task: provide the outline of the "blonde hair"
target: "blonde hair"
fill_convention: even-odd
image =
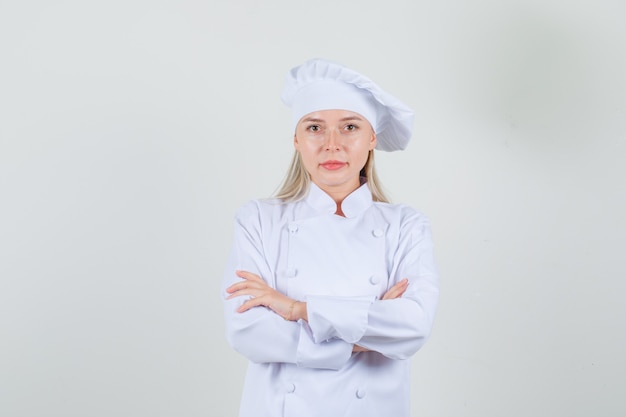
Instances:
[[[311,182],[310,177],[303,164],[299,152],[295,151],[293,157],[284,180],[276,193],[274,197],[285,202],[294,202],[302,199],[307,193]],[[370,150],[365,165],[362,169],[360,175],[366,178],[373,200],[377,202],[384,202],[388,204],[389,200],[384,193],[375,169],[374,156],[374,151]]]

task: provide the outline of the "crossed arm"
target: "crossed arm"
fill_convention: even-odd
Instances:
[[[237,310],[238,313],[242,313],[256,307],[263,306],[268,308],[284,319],[290,321],[296,321],[301,320],[308,321],[307,304],[306,302],[295,300],[283,294],[271,287],[258,275],[245,271],[236,271],[236,275],[243,280],[228,287],[226,291],[229,295],[226,299],[231,299],[240,296],[250,296]],[[389,300],[399,298],[402,296],[408,287],[408,279],[403,279],[394,285],[383,295],[382,300]],[[355,352],[370,350],[355,344],[352,350]]]

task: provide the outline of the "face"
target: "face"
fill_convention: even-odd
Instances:
[[[376,147],[376,137],[369,122],[357,113],[345,110],[324,110],[307,114],[298,122],[294,139],[295,148],[299,152],[304,166],[314,183],[338,201],[342,199],[360,186],[359,175],[367,160],[369,151]]]

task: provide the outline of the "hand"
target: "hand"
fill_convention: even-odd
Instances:
[[[382,300],[387,300],[399,298],[402,296],[408,287],[409,281],[405,278],[394,285],[383,295]]]
[[[235,297],[248,295],[252,297],[243,303],[236,311],[242,313],[254,307],[261,306],[265,306],[269,308],[277,314],[287,320],[295,321],[299,318],[299,314],[294,314],[294,310],[301,311],[301,306],[295,304],[303,304],[286,296],[272,288],[258,275],[245,271],[236,271],[236,275],[244,280],[227,287],[226,291],[230,294],[226,299],[231,299]]]
[[[394,285],[383,295],[382,300],[387,300],[399,298],[402,296],[408,287],[408,279],[405,278]],[[363,347],[359,345],[355,344],[352,350],[353,353],[370,351],[370,349]]]

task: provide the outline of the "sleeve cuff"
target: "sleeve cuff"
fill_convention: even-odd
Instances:
[[[314,342],[317,343],[335,338],[340,339],[350,344],[353,344],[359,341],[365,332],[368,322],[368,315],[369,309],[374,300],[374,296],[360,297],[341,297],[319,296],[307,296],[307,306],[308,322],[312,332]]]

